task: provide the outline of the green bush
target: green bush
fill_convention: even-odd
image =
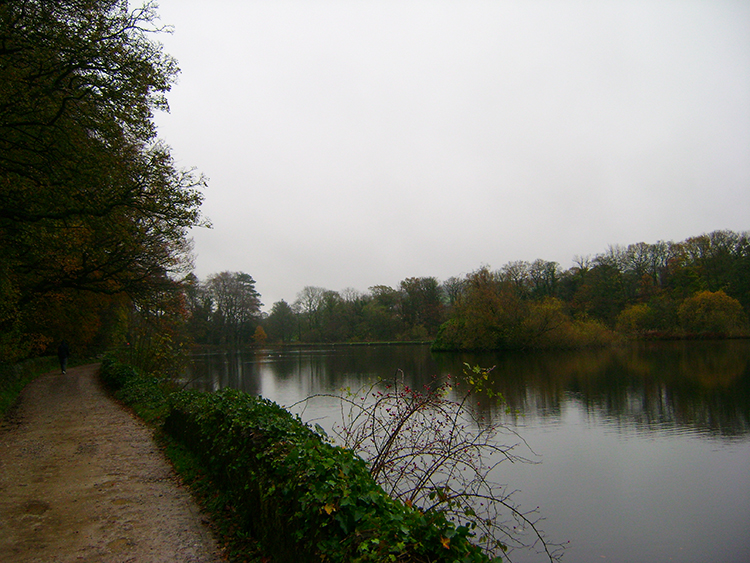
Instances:
[[[685,300],[679,308],[678,313],[681,325],[687,334],[706,334],[722,336],[734,336],[746,333],[747,319],[739,301],[729,296],[722,290],[716,292],[702,291]]]
[[[199,453],[207,469],[221,485],[234,493],[235,505],[249,531],[260,540],[267,551],[279,562],[322,561],[487,561],[480,550],[468,541],[469,529],[456,527],[439,514],[428,516],[389,497],[372,479],[364,462],[351,451],[328,444],[298,419],[274,403],[234,390],[224,390],[215,394],[185,391],[170,396],[171,411],[165,423],[165,430]]]
[[[167,392],[157,379],[144,376],[108,357],[102,364],[101,376],[117,397],[155,422],[164,421],[163,429],[199,459],[203,469],[217,488],[217,495],[229,499],[241,525],[240,535],[256,537],[275,562],[329,561],[334,562],[488,562],[488,557],[470,541],[470,529],[448,522],[442,514],[427,515],[388,496],[372,479],[364,462],[351,451],[330,445],[297,418],[273,402],[230,389],[215,393],[188,391]]]
[[[168,383],[156,377],[143,374],[131,366],[121,363],[110,356],[106,356],[101,363],[100,378],[113,393],[115,398],[130,406],[138,416],[150,423],[158,423],[164,419],[168,413],[169,407],[167,399],[170,388]]]
[[[108,354],[102,361],[99,374],[102,381],[109,390],[115,392],[120,390],[129,381],[137,380],[139,376],[134,367],[121,363]]]

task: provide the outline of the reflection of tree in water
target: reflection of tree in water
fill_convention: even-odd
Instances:
[[[627,409],[617,412],[618,422],[645,430],[671,430],[690,429],[723,436],[736,436],[748,433],[749,410],[748,405],[748,368],[750,353],[748,342],[724,341],[708,342],[689,341],[676,343],[645,344],[629,348],[630,354],[618,358],[622,363],[621,373],[628,375]],[[632,365],[645,366],[646,370],[633,370]]]
[[[252,357],[236,352],[226,351],[199,355],[192,358],[192,363],[185,377],[187,386],[201,391],[214,392],[227,387],[241,390],[254,395],[259,395],[260,385],[257,366],[256,362],[251,361]]]
[[[703,343],[692,344],[688,343],[684,347],[684,352],[680,358],[679,372],[681,376],[694,380],[701,386],[708,389],[719,387],[729,387],[744,374],[747,368],[748,356],[736,352],[736,342],[727,342],[717,342],[707,345]]]
[[[398,368],[403,370],[410,385],[420,387],[434,375],[461,374],[465,363],[487,367],[496,365],[492,373],[493,389],[502,393],[510,413],[519,412],[519,422],[531,423],[535,418],[545,422],[558,422],[572,401],[581,405],[590,417],[602,423],[640,432],[696,431],[726,437],[750,434],[750,340],[635,343],[614,348],[578,351],[484,354],[431,354],[426,346],[330,346],[311,349],[272,349],[241,354],[224,353],[203,357],[193,365],[193,373],[201,378],[192,386],[209,392],[227,386],[258,394],[267,380],[297,388],[302,397],[316,393],[335,392],[345,386],[358,387],[377,378],[390,379]],[[508,416],[491,401],[483,401],[478,407],[488,414]]]
[[[681,342],[640,343],[609,349],[584,351],[491,355],[462,355],[462,361],[497,366],[493,373],[494,389],[502,393],[511,412],[518,411],[528,418],[537,417],[549,420],[560,417],[565,403],[571,400],[581,402],[589,415],[622,428],[640,431],[673,431],[690,430],[725,436],[746,435],[750,430],[750,341],[722,341],[714,342],[690,341]],[[444,368],[457,372],[455,361],[444,357]]]

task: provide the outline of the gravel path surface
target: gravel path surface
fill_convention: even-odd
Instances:
[[[158,562],[215,563],[220,560],[215,543],[197,507],[153,441],[151,430],[105,394],[96,375],[98,364],[70,368],[66,375],[54,373],[39,377],[24,389],[16,406],[0,424],[0,563],[49,562],[154,563]]]

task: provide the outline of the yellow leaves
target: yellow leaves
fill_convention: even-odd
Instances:
[[[741,305],[737,299],[728,296],[724,291],[720,290],[716,292],[702,291],[697,293],[683,302],[678,311],[679,320],[684,330],[690,333],[708,333],[736,335],[742,333],[747,324],[747,320]]]
[[[441,536],[441,539],[440,539],[442,546],[446,549],[450,549],[450,539]]]
[[[336,506],[332,503],[326,503],[321,509],[321,511],[324,511],[329,515],[336,511]]]

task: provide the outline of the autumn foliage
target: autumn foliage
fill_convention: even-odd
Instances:
[[[175,167],[168,147],[156,138],[153,111],[167,108],[165,96],[177,74],[176,63],[152,37],[161,30],[152,2],[130,11],[126,2],[115,0],[63,0],[56,2],[21,0],[0,3],[0,335],[0,355],[9,361],[43,352],[50,345],[66,337],[77,354],[111,344],[128,309],[159,308],[154,297],[179,290],[176,280],[189,264],[188,228],[202,223],[199,213],[203,177]]]
[[[747,336],[747,315],[750,310],[750,234],[727,231],[717,231],[676,242],[639,243],[610,247],[606,252],[592,257],[574,257],[574,265],[565,271],[555,262],[542,260],[510,262],[495,270],[486,265],[463,276],[453,276],[441,282],[435,277],[407,278],[394,287],[374,284],[366,293],[347,288],[341,292],[307,285],[292,304],[282,300],[274,304],[267,318],[259,319],[271,342],[319,342],[434,341],[434,350],[475,350],[573,348],[605,345],[621,337],[663,338]],[[692,299],[704,292],[724,294],[725,298],[712,297],[711,306],[725,312],[712,314],[722,318],[718,328],[705,319],[697,325],[689,319]],[[729,309],[718,307],[729,299],[734,303]]]
[[[700,334],[705,333],[723,336],[730,336],[739,334],[747,329],[747,318],[738,300],[730,297],[722,290],[716,292],[702,291],[687,299],[679,307],[678,314],[682,328],[689,334]]]

